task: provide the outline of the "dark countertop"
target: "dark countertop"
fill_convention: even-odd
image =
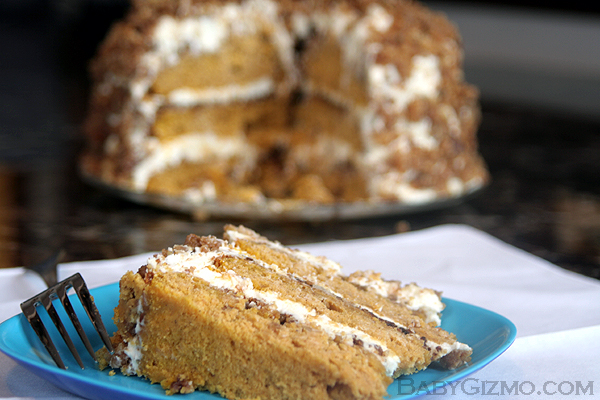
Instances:
[[[190,216],[132,203],[87,185],[77,174],[76,161],[81,139],[78,129],[85,108],[86,84],[81,63],[72,62],[68,68],[58,66],[43,26],[34,27],[3,18],[1,25],[0,52],[19,55],[10,62],[0,61],[0,235],[1,268],[40,262],[60,247],[66,250],[66,261],[105,259],[158,250],[181,241],[190,233],[220,235],[224,222],[241,223],[285,244],[290,244],[380,236],[450,223],[467,224],[566,269],[600,279],[600,122],[525,105],[496,103],[482,97],[483,120],[479,133],[480,148],[492,175],[492,182],[485,190],[459,204],[437,210],[412,214],[341,221],[313,222],[272,222],[245,220],[197,220]]]

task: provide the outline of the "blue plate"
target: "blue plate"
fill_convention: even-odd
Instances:
[[[146,380],[136,377],[125,377],[118,373],[113,376],[109,375],[108,370],[100,371],[79,340],[73,340],[84,361],[85,369],[79,367],[55,329],[48,329],[68,369],[61,370],[55,365],[28,323],[22,313],[7,320],[0,325],[0,350],[37,375],[62,389],[82,397],[94,400],[102,400],[118,398],[172,400],[174,396],[166,396],[160,385],[152,385]],[[472,362],[456,370],[449,371],[430,368],[415,374],[397,379],[388,388],[389,399],[406,399],[415,397],[428,392],[439,390],[449,383],[462,378],[485,366],[505,351],[514,341],[516,334],[516,327],[509,320],[493,312],[468,304],[445,298],[446,309],[443,314],[442,328],[455,333],[459,341],[466,343],[473,348]],[[117,283],[90,290],[109,332],[114,332],[116,328],[112,321],[114,307],[118,304],[119,288]],[[96,350],[103,346],[90,322],[81,317],[82,323]],[[210,399],[222,399],[219,395],[202,392],[196,392],[185,396],[185,400]],[[72,300],[78,315],[86,315],[77,300]],[[76,338],[77,334],[71,326],[67,326],[72,338]],[[51,322],[45,320],[46,326],[51,326]],[[63,320],[67,321],[66,315],[62,312]],[[61,307],[56,307],[60,314]]]

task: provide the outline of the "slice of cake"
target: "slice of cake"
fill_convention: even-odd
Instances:
[[[402,287],[399,282],[383,280],[377,273],[363,272],[343,276],[339,265],[331,260],[288,248],[269,240],[246,228],[227,225],[223,239],[189,235],[184,245],[176,245],[154,256],[136,273],[128,272],[121,279],[119,300],[114,319],[118,329],[112,339],[115,353],[100,350],[101,365],[121,370],[123,374],[141,376],[161,385],[170,394],[207,390],[231,399],[382,399],[393,378],[425,369],[434,361],[444,368],[454,368],[468,362],[472,349],[437,326],[443,306],[438,292],[420,288],[413,284]]]

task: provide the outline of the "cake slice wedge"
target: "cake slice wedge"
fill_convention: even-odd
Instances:
[[[453,335],[436,326],[443,305],[437,292],[411,284],[403,287],[399,282],[383,280],[377,273],[363,272],[344,276],[339,263],[286,247],[242,226],[226,225],[224,239],[189,235],[184,244],[171,247],[152,257],[137,273],[127,272],[120,281],[120,297],[114,318],[118,329],[112,339],[116,351],[112,354],[101,351],[102,365],[121,370],[123,374],[141,376],[161,385],[169,394],[207,390],[232,399],[381,399],[387,394],[386,387],[398,376],[416,372],[436,363],[445,368],[456,368],[469,360],[472,351],[468,345],[458,342]]]

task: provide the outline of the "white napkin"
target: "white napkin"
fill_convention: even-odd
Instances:
[[[42,278],[36,273],[24,268],[10,268],[6,269],[0,269],[0,322],[21,312],[20,303],[36,295],[47,287]]]

